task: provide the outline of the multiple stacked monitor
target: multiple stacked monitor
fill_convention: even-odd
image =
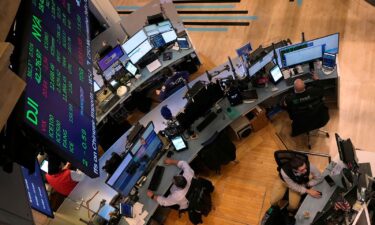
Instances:
[[[291,45],[283,46],[276,48],[274,47],[268,50],[261,47],[255,50],[251,54],[250,66],[248,69],[248,74],[250,77],[254,76],[265,67],[268,63],[273,62],[273,64],[281,69],[293,67],[293,66],[313,61],[319,59],[323,59],[323,67],[328,67],[332,68],[335,66],[336,54],[338,54],[339,48],[339,33],[335,33],[327,36],[315,39],[310,41],[306,41],[299,43]],[[271,74],[271,78],[277,82],[283,78],[279,76],[279,72],[275,74]]]
[[[105,80],[110,81],[113,77],[114,73],[118,73],[119,70],[123,68],[122,62],[126,62],[124,66],[125,70],[124,73],[128,76],[135,76],[138,71],[137,64],[141,64],[142,59],[154,49],[158,49],[160,50],[168,46],[177,41],[181,49],[189,49],[189,44],[186,38],[177,38],[177,35],[169,19],[158,23],[147,25],[137,32],[120,46],[120,45],[115,46],[111,51],[104,56],[98,61],[98,66],[103,73]]]
[[[106,184],[113,188],[115,190],[122,195],[125,196],[129,195],[131,191],[138,181],[144,174],[148,172],[149,168],[157,154],[162,148],[163,145],[160,139],[154,130],[154,126],[151,121],[142,132],[138,136],[133,142],[130,148],[127,152],[122,161],[118,167],[111,176],[107,179]]]

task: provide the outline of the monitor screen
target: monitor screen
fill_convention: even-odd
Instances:
[[[162,33],[163,40],[164,38],[165,43],[168,43],[176,40],[177,36],[177,35],[174,30],[169,31],[164,33]]]
[[[163,47],[166,43],[163,38],[162,34],[160,34],[153,36],[151,39],[151,40],[155,48],[159,48]]]
[[[142,29],[139,31],[126,41],[122,46],[123,50],[124,48],[125,53],[129,54],[130,53],[146,40],[147,40],[147,36],[143,29]]]
[[[171,139],[171,141],[176,151],[180,151],[185,149],[187,148],[187,144],[186,143],[182,137],[183,136],[176,136]]]
[[[125,66],[125,69],[133,75],[137,75],[136,74],[138,70],[138,68],[130,61],[128,61]]]
[[[129,154],[127,154],[121,163],[112,175],[107,182],[107,184],[113,187],[114,187],[115,183],[118,183],[121,178],[121,175],[126,169],[129,165],[133,157]]]
[[[17,26],[25,32],[18,37],[23,40],[21,45],[16,45],[18,49],[13,52],[20,52],[20,60],[12,59],[12,64],[17,74],[25,78],[26,87],[22,98],[23,102],[20,114],[23,124],[30,134],[35,134],[39,140],[35,140],[64,159],[70,162],[90,177],[99,177],[99,165],[96,135],[95,102],[93,98],[93,70],[89,21],[89,10],[88,1],[56,1],[52,4],[42,0],[21,1],[22,6],[27,6],[29,11],[22,14],[22,18],[17,18]],[[27,24],[22,24],[21,19],[28,20]]]
[[[144,29],[147,35],[148,36],[150,37],[151,36],[159,34],[158,26],[155,24],[150,24],[152,25],[145,26]]]
[[[177,42],[181,50],[182,49],[188,49],[190,48],[189,43],[187,39],[188,38],[183,37],[181,38],[177,38]]]
[[[43,160],[41,164],[40,169],[46,173],[48,173],[48,160]]]
[[[339,154],[340,158],[341,161],[347,165],[348,169],[352,170],[354,171],[358,169],[358,160],[356,155],[355,148],[350,139],[345,140],[341,139],[339,135],[336,132],[335,136]]]
[[[172,27],[172,25],[170,21],[171,20],[164,20],[166,21],[159,22],[158,25],[160,27],[167,26]]]
[[[163,145],[161,141],[157,135],[154,130],[154,126],[151,121],[145,129],[139,138],[130,151],[134,155],[133,157],[127,156],[127,162],[121,163],[119,167],[110,178],[106,183],[117,191],[124,196],[128,195],[136,183],[141,177],[144,173],[150,161],[154,159],[156,155],[162,147]]]
[[[109,221],[111,218],[110,214],[113,212],[117,211],[116,210],[114,207],[108,204],[106,204],[102,207],[101,207],[98,213],[99,216],[107,221]]]
[[[285,59],[285,66],[289,67],[290,66],[297,65],[306,62],[321,58],[322,58],[323,55],[322,46],[320,45],[316,46],[313,46],[294,51],[287,53],[284,55]]]
[[[321,47],[322,53],[326,52],[334,54],[338,54],[339,50],[339,33],[335,33],[327,36],[308,41],[278,48],[276,51],[278,61],[278,65],[282,68],[286,66],[287,66],[285,55],[286,54],[306,48],[316,47],[320,46]]]
[[[334,54],[328,53],[324,53],[323,55],[322,66],[326,68],[334,68],[336,64],[336,55]]]
[[[121,58],[124,54],[124,53],[120,46],[119,45],[114,48],[106,55],[101,59],[98,62],[98,64],[101,70],[104,71],[108,68],[114,63]]]
[[[132,63],[134,64],[136,63],[149,52],[152,50],[152,46],[148,40],[147,40],[142,43],[129,54],[129,57]]]
[[[93,81],[94,92],[96,92],[100,90],[101,88],[96,81]]]
[[[52,208],[51,208],[47,192],[45,186],[45,184],[42,179],[39,163],[35,159],[35,170],[33,174],[29,174],[29,170],[25,167],[21,167],[22,169],[22,173],[24,178],[25,184],[28,194],[30,204],[33,209],[38,211],[47,216],[52,218],[54,217]]]
[[[283,75],[278,65],[276,65],[270,70],[270,74],[272,79],[274,83],[276,83],[282,79],[283,77]]]
[[[256,62],[256,63],[250,66],[249,70],[249,74],[250,76],[254,76],[257,72],[263,68],[274,59],[274,52],[272,51],[270,52],[262,58],[257,61]]]

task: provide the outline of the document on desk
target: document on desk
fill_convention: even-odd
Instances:
[[[159,60],[157,58],[156,60],[146,66],[150,73],[151,73],[162,66]]]
[[[148,213],[146,210],[142,211],[143,207],[143,204],[136,202],[133,207],[134,217],[135,218],[129,218],[125,217],[126,222],[130,225],[142,225],[146,224],[145,219],[147,217]]]

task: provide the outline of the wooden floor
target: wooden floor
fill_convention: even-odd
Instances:
[[[189,34],[203,64],[201,71],[212,68],[225,62],[228,56],[235,57],[235,49],[247,42],[251,42],[253,47],[264,45],[284,39],[289,38],[294,42],[301,42],[301,32],[305,32],[306,39],[311,39],[340,31],[340,51],[339,55],[340,83],[340,107],[330,109],[331,120],[325,128],[330,132],[331,138],[318,137],[314,138],[312,152],[320,152],[329,153],[334,156],[338,153],[334,137],[335,132],[339,133],[343,138],[351,138],[356,147],[364,150],[375,151],[375,143],[372,138],[375,138],[375,9],[363,0],[304,0],[299,7],[297,1],[291,2],[285,0],[244,0],[235,4],[235,10],[248,10],[250,15],[259,17],[256,21],[251,21],[249,27],[229,27],[228,32],[190,32]],[[214,183],[216,188],[213,197],[215,209],[208,217],[204,218],[204,224],[227,224],[231,225],[250,224],[258,224],[264,212],[269,206],[270,192],[277,175],[273,155],[275,150],[284,148],[275,134],[279,134],[290,148],[297,148],[303,150],[307,150],[303,145],[306,137],[289,138],[290,128],[290,121],[285,113],[280,113],[262,130],[252,134],[244,140],[236,143],[237,147],[238,164],[230,164],[224,167],[220,175],[212,174],[206,174]],[[170,213],[166,225],[181,225],[190,224],[186,214],[180,220],[176,213]],[[141,6],[150,1],[120,0],[112,0],[114,6],[127,5],[136,5]],[[311,160],[321,168],[325,167],[327,159],[315,158]]]

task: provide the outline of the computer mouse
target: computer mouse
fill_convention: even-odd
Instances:
[[[171,151],[168,151],[166,157],[169,158],[175,153]]]

